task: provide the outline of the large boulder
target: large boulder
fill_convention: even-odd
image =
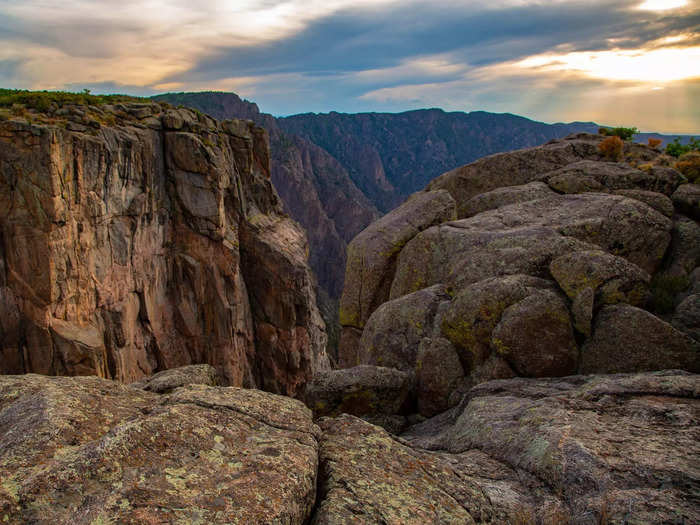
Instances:
[[[414,386],[414,377],[412,373],[389,368],[366,365],[362,365],[351,368],[325,371],[318,374],[307,386],[305,394],[305,402],[313,411],[315,417],[334,416],[346,413],[360,417],[389,416],[396,415],[406,411],[409,398]]]
[[[404,370],[412,370],[415,366],[419,344],[423,338],[432,334],[434,320],[440,304],[450,300],[444,286],[436,285],[384,303],[370,317],[363,331],[360,341],[355,364],[369,364],[391,367]]]
[[[660,167],[643,170],[635,168],[626,163],[604,162],[586,159],[566,166],[539,176],[540,180],[544,181],[554,190],[560,193],[580,193],[590,191],[609,191],[626,189],[651,191],[671,195],[679,184],[683,181],[682,175],[673,169]]]
[[[319,433],[311,418],[311,412],[298,401],[258,391],[190,384],[163,396],[95,377],[47,377],[30,374],[22,376],[0,376],[0,515],[5,523],[93,524],[98,523],[305,523],[314,507]]]
[[[698,376],[676,371],[632,375],[586,376],[536,380],[519,378],[485,383],[471,390],[461,409],[454,412],[450,424],[441,416],[425,422],[402,436],[409,441],[454,454],[455,462],[478,451],[520,473],[533,476],[549,488],[566,510],[564,518],[543,523],[570,523],[595,524],[605,520],[609,523],[691,523],[700,520],[700,512],[692,494],[697,490],[698,478],[695,458],[700,454],[698,431],[700,412],[700,380]],[[534,511],[527,523],[541,522]],[[492,497],[494,504],[500,499]]]
[[[555,194],[545,183],[537,181],[518,186],[508,186],[479,194],[471,198],[464,206],[464,216],[469,217],[479,213],[511,204],[544,198]]]
[[[700,184],[683,184],[673,193],[672,198],[675,207],[685,214],[697,220],[700,220]]]
[[[555,514],[558,509],[557,503],[543,484],[532,477],[522,479],[516,471],[476,450],[462,455],[439,454],[412,448],[379,428],[354,417],[346,415],[338,418],[321,420],[320,425],[323,431],[320,454],[320,467],[319,502],[312,524],[317,525],[332,525],[344,523],[385,523],[415,525],[431,523],[451,524],[498,523],[512,523],[523,509],[539,509],[540,517]]]
[[[672,221],[642,203],[619,196],[599,194],[581,194],[560,196],[510,205],[483,213],[470,218],[429,228],[412,239],[400,253],[390,298],[396,298],[424,287],[439,283],[458,288],[493,276],[520,273],[546,277],[548,266],[552,259],[570,252],[598,248],[622,257],[651,274],[659,267],[671,238]]]
[[[162,371],[157,373],[150,377],[138,382],[132,383],[131,387],[162,394],[171,392],[177,388],[193,384],[213,386],[222,386],[222,380],[219,373],[213,366],[206,365],[191,365]]]
[[[700,353],[698,343],[666,322],[647,311],[625,304],[604,307],[596,317],[592,337],[582,346],[581,359],[581,373],[603,373],[636,372],[666,369],[682,369],[700,373]]]

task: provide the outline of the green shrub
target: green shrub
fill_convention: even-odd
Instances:
[[[672,142],[667,145],[665,152],[669,155],[678,158],[687,153],[694,151],[700,150],[700,140],[695,138],[691,138],[687,144],[681,144],[680,137],[676,137]]]
[[[85,90],[81,93],[73,93],[57,91],[32,91],[22,90],[0,89],[0,108],[4,107],[11,108],[16,105],[20,105],[27,109],[31,109],[41,112],[46,112],[51,109],[52,105],[59,107],[67,104],[78,105],[90,105],[113,104],[121,102],[136,101],[143,100],[139,98],[125,95],[94,95],[90,94],[89,90]]]
[[[620,138],[623,140],[631,140],[635,134],[636,134],[640,131],[635,127],[628,128],[624,127],[608,128],[603,127],[599,129],[599,134],[607,136],[615,136]]]

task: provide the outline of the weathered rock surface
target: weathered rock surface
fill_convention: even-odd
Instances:
[[[190,385],[163,396],[94,377],[47,377],[30,374],[23,376],[0,376],[0,519],[4,523],[94,524],[99,523],[273,523],[302,524],[309,518],[315,499],[319,432],[311,418],[311,412],[296,400],[252,390]]]
[[[672,198],[674,205],[685,214],[697,220],[700,220],[700,184],[683,184],[673,193]]]
[[[348,265],[344,298],[350,298],[354,316],[340,316],[345,340],[341,348],[341,366],[379,364],[416,372],[417,411],[425,417],[453,407],[471,386],[496,378],[565,376],[581,372],[629,372],[675,368],[697,370],[697,350],[691,338],[672,328],[669,320],[693,334],[695,309],[690,301],[675,316],[674,309],[695,292],[690,278],[700,262],[698,223],[679,212],[679,192],[687,192],[681,174],[668,166],[670,158],[644,145],[625,144],[622,162],[607,162],[597,150],[602,136],[579,134],[535,148],[491,156],[438,177],[412,199],[442,191],[454,198],[459,220],[446,220],[413,233],[400,248],[392,264],[381,258],[382,289],[375,283],[359,291],[368,281],[364,260],[379,260],[384,252],[364,241],[362,261]],[[383,240],[402,233],[400,220],[406,213],[395,210],[364,231],[380,229]],[[620,305],[620,311],[642,312],[620,329],[607,324],[608,305]],[[370,317],[364,322],[358,294],[368,292],[371,296]],[[449,294],[435,301],[421,295],[440,288]],[[664,347],[661,334],[669,335],[671,343]]]
[[[39,118],[34,124],[12,119],[0,124],[0,309],[4,313],[0,335],[0,373],[33,372],[62,375],[97,375],[129,383],[161,370],[194,363],[207,363],[219,369],[228,384],[263,388],[292,395],[300,392],[316,370],[327,367],[324,327],[316,306],[312,276],[306,261],[307,247],[303,231],[285,215],[270,181],[268,144],[265,131],[248,122],[221,122],[185,109],[163,108],[158,103],[83,108],[108,124],[79,133]]]
[[[410,373],[391,368],[366,365],[362,365],[350,368],[325,371],[317,374],[312,382],[307,385],[304,402],[313,410],[315,417],[335,416],[345,413],[360,417],[387,416],[398,414],[405,411],[414,382],[414,376]]]
[[[582,347],[581,356],[581,372],[586,373],[609,373],[657,370],[667,368],[678,368],[700,373],[700,344],[657,317],[641,309],[624,304],[604,307],[596,318],[592,336]]]
[[[162,394],[171,392],[177,388],[192,385],[221,386],[222,381],[218,371],[213,367],[209,365],[191,365],[162,371],[141,381],[132,383],[131,387]]]
[[[547,489],[543,492],[565,509],[558,521],[548,521],[541,516],[543,505],[538,502],[532,507],[529,522],[560,523],[597,524],[604,512],[609,523],[692,523],[700,519],[696,496],[700,480],[696,459],[700,451],[700,376],[676,371],[642,374],[599,376],[575,376],[558,379],[534,380],[521,378],[484,383],[469,392],[462,409],[455,411],[451,422],[428,420],[402,436],[412,443],[448,452],[455,462],[478,451],[503,468],[533,477]],[[381,455],[377,451],[371,458],[374,464]],[[529,491],[525,494],[537,497],[537,492]]]
[[[340,301],[340,321],[343,326],[362,328],[374,310],[389,298],[389,290],[393,279],[397,255],[406,243],[420,232],[431,226],[455,218],[455,202],[445,190],[418,194],[388,215],[382,218],[360,233],[348,246],[348,258],[344,291]],[[347,350],[342,344],[339,350],[341,357]]]

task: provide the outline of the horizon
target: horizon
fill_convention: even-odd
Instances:
[[[694,135],[700,131],[700,0],[621,0],[612,4],[601,0],[503,0],[499,2],[440,0],[429,6],[414,1],[382,0],[241,0],[235,3],[216,0],[205,6],[190,6],[180,0],[124,1],[120,11],[110,11],[107,0],[68,0],[57,8],[38,0],[0,0],[0,84],[17,89],[78,91],[89,88],[95,93],[149,96],[172,92],[226,91],[256,103],[262,111],[279,117],[307,113],[397,113],[433,108],[449,112],[510,114],[545,123],[593,122],[611,126],[635,126],[641,130],[672,135]]]

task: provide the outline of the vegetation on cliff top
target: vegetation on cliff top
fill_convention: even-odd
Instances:
[[[146,100],[141,98],[127,95],[93,95],[87,89],[80,93],[75,93],[59,91],[36,91],[5,89],[0,89],[0,107],[12,107],[16,105],[24,106],[27,109],[34,109],[38,111],[45,111],[50,110],[52,103],[60,107],[67,104],[78,105],[92,105],[113,104],[125,102],[136,102]]]

